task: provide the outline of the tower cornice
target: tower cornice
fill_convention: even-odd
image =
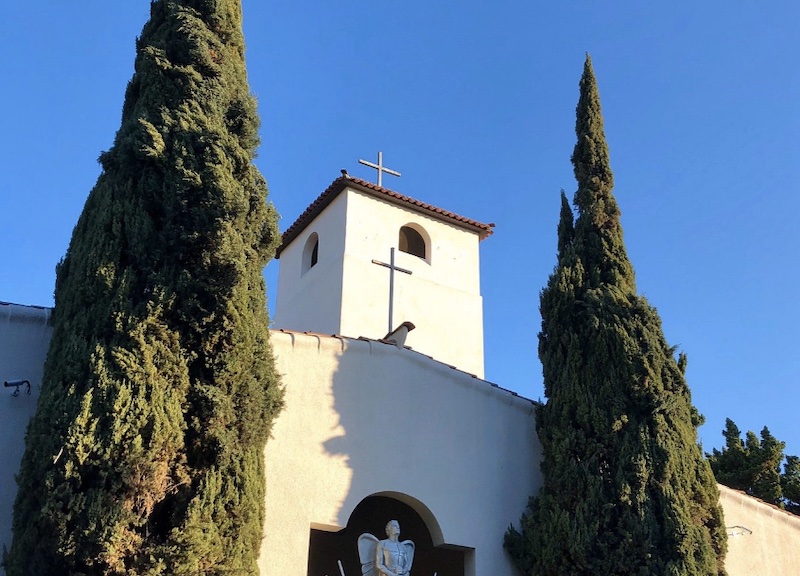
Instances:
[[[344,174],[332,182],[330,186],[311,203],[306,209],[286,230],[282,236],[282,242],[275,253],[278,259],[283,249],[299,236],[304,229],[342,192],[349,188],[372,196],[392,204],[398,205],[424,215],[459,227],[475,233],[482,241],[493,233],[494,224],[486,224],[431,205],[391,190],[349,175]]]

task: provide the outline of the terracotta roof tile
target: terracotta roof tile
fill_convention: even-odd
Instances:
[[[428,216],[468,229],[478,234],[481,241],[493,233],[494,224],[487,224],[470,219],[420,201],[347,174],[343,173],[340,177],[333,181],[329,187],[309,205],[303,213],[286,230],[283,234],[282,243],[277,250],[276,255],[278,259],[283,249],[297,237],[317,215],[321,213],[338,195],[347,188],[351,188],[397,204],[403,205]]]

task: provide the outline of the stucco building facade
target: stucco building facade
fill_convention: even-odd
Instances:
[[[491,234],[493,226],[471,220],[344,174],[317,198],[284,235],[272,346],[286,392],[286,407],[276,421],[266,451],[266,519],[259,567],[263,576],[351,576],[362,573],[355,542],[362,531],[383,538],[383,527],[390,518],[401,522],[401,538],[416,542],[413,576],[511,576],[516,573],[501,544],[507,527],[517,522],[529,498],[541,487],[541,450],[535,430],[535,403],[483,378],[483,323],[479,271],[479,243]],[[50,309],[0,303],[0,381],[29,381],[14,397],[14,387],[0,389],[0,431],[6,447],[0,452],[0,546],[11,544],[11,511],[16,489],[14,478],[23,452],[25,426],[35,409],[50,335]],[[738,492],[719,487],[730,538],[727,566],[730,576],[774,576],[795,574],[800,563],[800,519]]]

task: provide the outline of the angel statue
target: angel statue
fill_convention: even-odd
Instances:
[[[385,530],[388,538],[380,541],[373,534],[365,533],[358,538],[358,548],[362,569],[362,576],[404,576],[410,574],[415,552],[415,544],[410,540],[399,542],[400,527],[398,520],[392,520],[387,523]]]

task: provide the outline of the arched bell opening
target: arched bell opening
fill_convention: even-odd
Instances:
[[[319,249],[319,235],[314,231],[307,239],[303,250],[302,259],[301,274],[305,274],[307,272],[318,263]]]
[[[311,529],[309,548],[308,576],[340,576],[339,561],[346,576],[360,576],[362,572],[357,545],[359,536],[367,532],[380,540],[386,539],[385,526],[391,520],[397,520],[400,525],[400,541],[410,540],[414,542],[415,550],[412,572],[415,576],[466,576],[466,560],[473,550],[443,544],[441,529],[430,510],[416,499],[400,493],[385,492],[366,497],[354,509],[345,528],[337,531],[332,527],[313,525]]]
[[[430,264],[431,262],[430,238],[426,230],[417,224],[410,223],[401,227],[399,231],[398,242],[398,246],[400,251],[416,256]]]

